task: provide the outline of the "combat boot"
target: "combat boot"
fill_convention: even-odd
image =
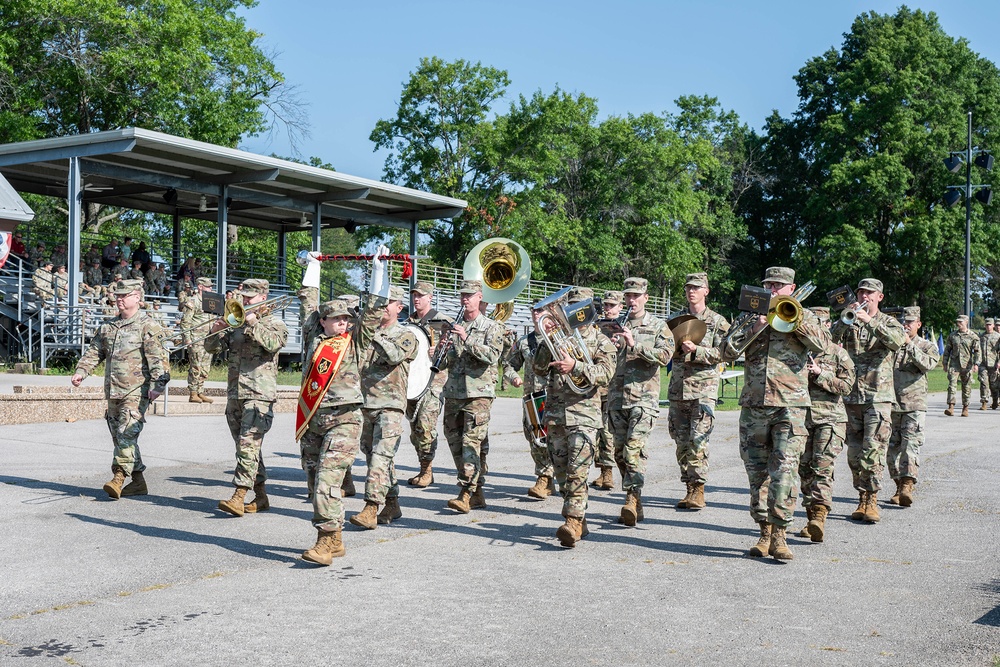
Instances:
[[[270,508],[269,500],[266,493],[264,482],[259,482],[254,485],[253,489],[254,493],[254,497],[252,501],[244,505],[244,513],[254,513],[266,511]]]
[[[911,477],[903,477],[901,480],[901,486],[899,490],[899,504],[903,507],[911,507],[913,500],[913,495],[915,484],[915,479]]]
[[[554,482],[552,477],[544,475],[540,475],[533,486],[527,492],[529,496],[539,499],[544,499],[550,496],[554,491]]]
[[[954,405],[953,403],[949,403],[947,409],[943,413],[947,416],[954,416]]]
[[[812,542],[819,543],[823,542],[825,533],[825,519],[828,513],[828,508],[823,505],[818,505],[813,508],[813,515],[807,525],[806,528],[808,535]]]
[[[367,501],[362,511],[351,516],[349,520],[351,524],[370,530],[374,530],[377,526],[378,503]]]
[[[765,557],[768,553],[770,546],[772,530],[772,525],[766,521],[758,522],[760,530],[760,535],[758,540],[754,546],[749,549],[749,556],[758,558]]]
[[[318,530],[317,541],[314,546],[301,555],[304,560],[322,565],[330,565],[333,558],[344,556],[346,552],[342,540],[342,530],[329,531]]]
[[[133,496],[148,495],[148,489],[141,471],[133,471],[132,478],[130,482],[121,490],[121,496]]]
[[[851,513],[851,519],[860,521],[864,518],[867,502],[868,493],[864,491],[859,491],[859,506]]]
[[[114,477],[102,487],[111,499],[117,499],[121,497],[124,483],[126,477],[123,469],[118,466],[113,466]]]
[[[612,466],[600,466],[600,476],[590,485],[599,490],[612,490],[614,486]]]
[[[434,482],[432,470],[432,461],[427,461],[425,462],[420,462],[420,470],[418,474],[408,480],[408,484],[420,488],[425,488]]]
[[[627,526],[631,527],[636,525],[638,518],[638,494],[631,490],[627,492],[625,504],[621,510],[620,517],[620,522]]]
[[[690,482],[686,482],[686,494],[684,498],[676,503],[675,507],[679,509],[687,509],[689,505],[692,495],[693,484]]]
[[[692,483],[692,489],[691,498],[688,502],[687,509],[700,510],[706,506],[704,495],[704,483]]]
[[[987,401],[982,399],[981,404],[980,411],[986,411],[987,409]]]
[[[575,546],[576,542],[583,538],[583,522],[580,518],[574,517],[566,517],[564,523],[557,531],[556,535],[563,547],[571,548]]]
[[[968,417],[969,415],[968,405],[963,405],[963,406],[960,417]]]
[[[402,517],[401,509],[398,501],[398,497],[387,497],[384,507],[377,517],[377,523],[386,525],[389,524],[394,520]]]
[[[244,515],[244,500],[248,489],[243,487],[236,487],[232,496],[229,500],[223,500],[218,503],[218,508],[223,511],[236,516],[240,517]]]
[[[902,485],[902,478],[894,480],[896,485],[896,490],[894,495],[887,501],[889,504],[898,505],[900,504],[900,492]]]
[[[213,399],[203,393],[199,392],[198,396],[201,400],[201,402],[208,404],[210,404],[214,403]]]
[[[471,493],[467,487],[462,487],[458,497],[448,501],[447,506],[452,509],[464,514],[468,514],[470,511],[470,502]]]
[[[483,491],[483,485],[477,485],[476,489],[471,495],[469,503],[470,509],[481,509],[487,506]]]
[[[865,506],[865,510],[863,516],[863,520],[870,523],[877,523],[880,519],[877,501],[877,492],[872,492],[868,494]]]
[[[810,537],[809,530],[809,523],[811,523],[815,515],[815,512],[813,506],[806,506],[807,524],[795,535],[798,537],[806,538]]]
[[[356,489],[353,480],[352,470],[349,467],[345,473],[341,488],[341,497],[352,497],[356,495]]]
[[[776,526],[772,528],[768,550],[768,554],[779,560],[792,560],[794,556],[787,545],[786,536],[786,528]]]
[[[641,522],[645,519],[642,502],[641,494],[637,493],[636,496],[636,516],[637,522]]]
[[[189,403],[202,403],[203,401],[200,395],[194,391],[189,392]]]

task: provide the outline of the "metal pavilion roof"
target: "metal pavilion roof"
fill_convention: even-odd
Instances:
[[[13,187],[0,175],[0,230],[4,230],[8,225],[2,224],[5,222],[11,222],[16,223],[27,222],[33,219],[34,213]]]
[[[230,201],[226,223],[285,232],[312,230],[314,225],[302,216],[320,217],[322,227],[353,227],[363,224],[413,229],[413,221],[455,217],[467,206],[464,201],[296,163],[139,128],[125,129],[0,145],[0,172],[18,191],[66,198],[70,158],[78,158],[83,180],[83,203],[94,202],[138,210],[213,221],[217,220],[218,200],[224,196]]]

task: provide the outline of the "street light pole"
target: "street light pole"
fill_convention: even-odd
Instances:
[[[967,115],[968,119],[968,125],[966,159],[966,176],[965,199],[966,216],[965,239],[965,279],[964,302],[964,314],[971,319],[971,212],[972,202],[971,179],[972,153],[972,114],[970,110]]]

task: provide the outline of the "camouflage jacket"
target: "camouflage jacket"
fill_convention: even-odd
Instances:
[[[665,322],[646,311],[641,319],[633,319],[628,323],[636,344],[629,347],[620,339],[618,345],[615,374],[609,386],[608,395],[608,408],[613,411],[638,407],[658,411],[660,391],[660,369],[668,365],[674,351],[673,338]]]
[[[704,398],[715,400],[718,396],[719,373],[718,366],[722,358],[720,347],[725,336],[729,329],[729,323],[724,317],[710,309],[706,308],[703,312],[694,316],[706,323],[707,330],[702,340],[697,342],[697,349],[691,353],[685,353],[677,347],[673,361],[668,391],[668,400],[692,400]],[[692,314],[689,308],[685,308],[676,315]]]
[[[100,250],[94,249],[89,249],[84,255],[84,265],[89,268],[94,262],[100,263],[102,258],[102,254]]]
[[[531,332],[519,338],[506,357],[504,376],[506,381],[513,384],[514,379],[518,377],[518,373],[523,367],[523,394],[526,396],[535,392],[545,390],[547,382],[547,373],[538,375],[533,368],[533,362],[539,347],[545,347],[544,342],[539,341],[535,332]]]
[[[907,342],[894,354],[893,361],[895,396],[894,410],[899,412],[926,411],[927,373],[936,366],[940,358],[937,346],[929,340],[918,337]]]
[[[52,253],[51,260],[55,269],[58,269],[59,266],[67,266],[67,254],[61,251],[57,251]]]
[[[991,369],[995,368],[1000,358],[1000,332],[995,331],[990,334],[983,333],[980,338],[981,365]]]
[[[28,254],[28,261],[36,267],[40,267],[42,263],[46,257],[44,250],[40,251],[36,248],[29,249]]]
[[[83,277],[83,282],[92,287],[100,286],[103,281],[103,274],[100,267],[89,266],[84,270]]]
[[[963,333],[954,330],[949,336],[946,342],[942,359],[942,365],[946,371],[953,371],[966,370],[971,371],[972,367],[978,365],[981,359],[981,351],[979,345],[979,337],[974,333],[970,331]]]
[[[745,350],[744,385],[739,402],[742,407],[806,407],[810,405],[807,362],[809,353],[820,353],[830,345],[830,333],[813,313],[804,309],[802,323],[792,333],[781,333],[768,326]],[[722,349],[723,360],[729,362],[734,361],[741,355],[734,349],[731,341],[727,340]]]
[[[569,375],[557,372],[548,367],[553,358],[547,345],[539,345],[532,364],[533,372],[542,377],[547,376],[544,423],[595,429],[603,427],[602,401],[598,387],[608,385],[615,373],[617,348],[598,328],[590,324],[580,330],[593,364],[577,361]],[[569,389],[569,385],[574,379],[591,388],[583,396]]]
[[[288,331],[283,321],[275,315],[270,314],[256,321],[253,326],[244,326],[207,339],[205,349],[214,355],[222,350],[224,344],[228,345],[229,353],[228,389],[227,395],[230,400],[276,401],[277,397],[277,376],[279,351],[287,343]]]
[[[467,331],[467,338],[464,342],[456,335],[452,336],[454,342],[445,359],[444,364],[449,370],[449,376],[444,389],[444,397],[453,399],[494,398],[498,379],[498,366],[503,346],[503,332],[505,328],[479,313],[473,321],[460,323]]]
[[[138,397],[146,398],[151,387],[154,391],[162,392],[170,379],[168,357],[162,346],[162,328],[144,312],[140,310],[129,319],[116,318],[106,322],[99,327],[90,346],[79,362],[75,372],[86,377],[101,361],[105,361],[105,394],[107,399],[121,399],[138,393]]]
[[[39,268],[34,271],[32,278],[33,284],[36,292],[41,292],[51,296],[53,289],[53,274],[43,268]]]
[[[840,346],[831,344],[825,351],[813,357],[822,370],[818,375],[809,374],[809,390],[811,405],[807,413],[807,426],[823,424],[847,423],[847,414],[844,406],[843,397],[851,393],[856,382],[855,366],[849,355]]]
[[[406,328],[394,321],[388,327],[375,329],[361,365],[362,392],[364,396],[364,408],[369,409],[392,409],[402,411],[406,409],[408,379],[410,362],[414,360],[419,350],[415,335]],[[372,319],[370,313],[381,319],[381,309],[370,311],[366,309],[362,316],[363,325],[370,325]]]
[[[184,334],[185,342],[207,335],[210,329],[210,325],[216,321],[216,316],[205,312],[202,305],[201,293],[196,292],[184,300],[180,307],[182,314],[180,321],[181,330],[192,329]]]
[[[144,288],[147,294],[153,294],[159,291],[156,281],[156,274],[155,270],[151,269],[144,273]]]
[[[891,403],[896,399],[893,385],[892,354],[902,346],[906,338],[905,331],[900,323],[892,316],[879,312],[871,321],[865,324],[856,323],[849,326],[838,320],[831,328],[831,334],[834,342],[841,345],[854,360],[857,379],[854,390],[844,399],[847,404]]]
[[[65,297],[68,290],[68,273],[58,273],[53,274],[53,286],[57,295],[61,297]]]
[[[435,347],[441,339],[450,329],[450,325],[453,320],[448,316],[443,314],[432,308],[422,319],[414,314],[409,315],[409,322],[423,326],[430,333],[430,337],[428,354],[433,360]],[[443,369],[433,374],[431,384],[431,391],[442,390],[447,381],[448,375],[447,369]]]

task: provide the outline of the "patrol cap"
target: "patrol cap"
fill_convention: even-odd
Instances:
[[[253,297],[269,291],[269,282],[265,279],[247,279],[242,282],[237,294],[241,296]]]
[[[433,285],[431,283],[424,281],[416,281],[410,292],[424,296],[433,295],[434,291]]]
[[[709,286],[707,273],[703,272],[699,272],[697,273],[693,273],[687,274],[686,279],[685,287],[692,286],[702,288],[708,288]]]
[[[357,295],[345,294],[337,297],[336,299],[345,302],[349,307],[357,307],[360,303],[360,297]]]
[[[395,286],[391,286],[389,290],[389,297],[388,297],[390,301],[398,301],[402,302],[407,300],[406,296],[406,292],[403,287]]]
[[[967,315],[961,314],[963,315],[958,315],[956,318],[956,322],[964,322],[968,323],[969,319]]]
[[[460,294],[470,294],[481,293],[482,289],[482,282],[479,280],[463,280],[459,289]]]
[[[211,278],[207,277],[200,277],[196,279],[199,286],[212,287],[213,282]]]
[[[646,279],[638,277],[633,277],[625,279],[623,293],[626,294],[645,294],[648,290],[648,282]]]
[[[332,318],[340,316],[349,316],[347,302],[339,298],[324,302],[319,306],[318,313],[321,318]]]
[[[815,314],[819,318],[821,322],[826,322],[830,321],[830,310],[828,307],[818,306],[809,308],[809,310]]]
[[[995,319],[993,318],[986,318],[985,320],[985,324],[988,325],[995,325]]]
[[[883,291],[883,284],[880,280],[872,278],[865,278],[860,281],[856,290],[861,290],[876,291],[882,293]]]
[[[125,279],[117,282],[114,287],[114,294],[117,296],[124,296],[136,291],[141,291],[143,283],[143,281],[136,279]]]
[[[624,299],[624,295],[621,291],[613,290],[607,290],[604,294],[602,301],[603,304],[609,304],[616,305],[622,303]]]
[[[567,293],[567,299],[569,303],[575,303],[589,299],[593,299],[594,295],[593,289],[586,287],[581,287],[574,287]]]
[[[776,266],[767,268],[762,282],[769,282],[785,284],[793,284],[795,280],[795,270],[787,267]]]

